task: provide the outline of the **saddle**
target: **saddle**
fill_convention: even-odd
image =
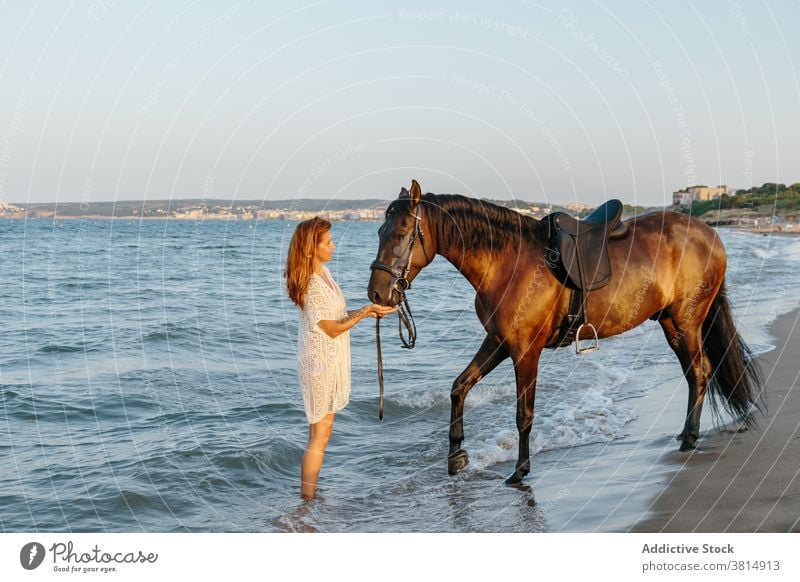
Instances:
[[[575,342],[577,354],[599,350],[599,342],[595,327],[586,320],[586,304],[589,292],[604,287],[610,282],[612,275],[607,249],[607,241],[624,237],[627,232],[627,224],[621,221],[623,206],[619,200],[614,199],[606,202],[585,219],[578,220],[562,212],[552,213],[543,219],[549,226],[549,245],[545,257],[548,265],[560,281],[572,292],[569,311],[562,322],[559,335],[548,347],[563,347]],[[587,347],[581,347],[581,330],[585,327],[593,333],[593,342]]]

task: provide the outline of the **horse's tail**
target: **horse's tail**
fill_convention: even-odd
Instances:
[[[712,410],[718,417],[719,400],[727,412],[738,422],[750,428],[756,424],[754,412],[763,410],[763,375],[750,349],[742,339],[735,328],[731,307],[727,297],[724,280],[703,323],[703,339],[704,349],[711,363],[713,372],[708,384]]]

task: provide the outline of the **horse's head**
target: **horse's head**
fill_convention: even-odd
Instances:
[[[429,264],[435,256],[434,242],[421,200],[421,190],[419,184],[413,179],[410,192],[403,187],[397,199],[390,204],[386,212],[385,220],[379,230],[379,246],[377,256],[371,266],[372,272],[368,287],[368,296],[371,301],[379,304],[393,306],[399,304],[403,292],[407,289],[420,270]]]

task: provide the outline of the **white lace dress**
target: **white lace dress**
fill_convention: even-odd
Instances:
[[[348,404],[351,387],[350,352],[350,341],[349,330],[332,339],[316,324],[321,320],[339,320],[347,315],[345,299],[341,290],[335,282],[327,268],[323,267],[326,276],[336,289],[331,288],[319,275],[312,275],[305,298],[305,308],[300,310],[298,330],[298,370],[305,411],[309,424],[314,424],[328,414],[337,412]]]

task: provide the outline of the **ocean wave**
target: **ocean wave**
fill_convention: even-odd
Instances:
[[[505,462],[516,461],[518,457],[518,446],[519,440],[517,431],[508,429],[498,431],[496,435],[488,440],[473,442],[469,447],[469,452],[470,462],[467,468],[467,473],[484,470],[492,465]]]
[[[636,417],[631,410],[614,402],[611,398],[596,390],[588,389],[577,395],[567,395],[562,392],[536,402],[534,426],[531,437],[531,454],[558,449],[566,449],[593,444],[610,442],[625,436],[625,426]],[[491,436],[476,440],[468,445],[471,470],[482,470],[499,463],[516,461],[518,452],[518,430],[508,428],[498,431]]]
[[[146,342],[178,341],[185,339],[197,339],[209,336],[209,332],[200,326],[200,322],[195,318],[188,318],[182,320],[166,322],[161,324],[157,330],[142,333],[142,340]]]
[[[202,458],[205,465],[198,476],[208,477],[241,483],[245,474],[251,473],[260,477],[296,477],[304,443],[294,443],[287,441],[272,441],[243,448],[224,448],[220,450],[209,450],[208,445],[173,451],[179,467],[184,467],[188,475],[196,471],[196,461],[192,461],[193,465],[186,465],[186,461]]]
[[[422,391],[417,387],[414,391],[406,390],[399,392],[392,390],[392,394],[385,393],[385,406],[390,410],[396,410],[398,413],[404,410],[410,410],[417,411],[446,408],[450,408],[450,396],[449,390],[443,389],[442,387],[432,388]],[[386,388],[387,393],[390,388]]]
[[[257,450],[233,449],[211,455],[210,460],[212,465],[227,473],[232,471],[245,473],[252,472],[265,476],[270,475],[279,475],[285,477],[295,477],[302,452],[302,447],[285,443],[272,443],[268,449]],[[237,476],[236,480],[241,480],[241,476]]]
[[[99,345],[93,348],[85,343],[79,344],[61,344],[48,342],[47,344],[35,350],[39,353],[48,354],[53,353],[55,354],[62,353],[87,352],[95,350],[99,348]]]
[[[294,412],[295,407],[288,403],[270,403],[247,407],[237,407],[230,409],[219,409],[216,413],[206,408],[201,411],[197,410],[183,410],[160,413],[147,419],[148,423],[159,426],[178,425],[191,425],[195,426],[210,423],[222,426],[228,423],[238,424],[249,421],[268,421],[272,418],[280,418],[288,412]]]
[[[207,422],[212,423],[218,422],[223,418],[223,414],[217,414],[213,413],[182,410],[173,412],[162,412],[157,415],[147,418],[146,422],[155,426],[178,425],[196,426]]]
[[[182,507],[187,503],[183,500],[176,500],[172,503],[166,498],[162,489],[156,489],[150,492],[127,489],[118,489],[94,497],[93,501],[98,510],[118,512],[119,511],[129,511],[135,514],[142,511],[151,510],[161,513],[167,513],[174,514],[175,508]]]
[[[21,394],[12,391],[8,393],[4,393],[5,411],[9,419],[26,422],[63,424],[67,418],[70,422],[79,422],[96,418],[97,412],[96,408],[84,406],[44,397],[34,397]]]
[[[109,282],[108,280],[102,280],[81,278],[77,280],[55,281],[58,287],[69,291],[73,290],[80,291],[84,291],[94,289],[108,288]]]
[[[295,411],[295,407],[287,402],[278,402],[276,403],[263,403],[258,405],[243,407],[235,407],[225,411],[225,418],[228,420],[234,420],[241,421],[253,419],[261,419],[284,414],[285,413]]]
[[[788,245],[784,252],[782,254],[782,258],[786,260],[796,261],[800,261],[800,240],[795,240],[792,244]]]
[[[118,428],[124,428],[127,422],[135,420],[139,414],[150,412],[157,404],[147,397],[133,394],[123,395],[115,391],[100,392],[97,385],[96,390],[90,397],[82,393],[68,399],[62,394],[54,394],[49,388],[35,387],[20,391],[14,390],[4,391],[2,399],[5,403],[6,413],[14,420],[37,423],[60,424],[68,423],[74,432],[89,427],[96,431],[96,423],[123,422]],[[101,428],[108,437],[113,428],[105,426]],[[68,393],[71,385],[63,384],[63,389]],[[81,424],[88,421],[91,425]]]
[[[21,393],[14,390],[23,388],[29,391],[30,389],[30,385],[22,385],[4,384],[0,384],[0,396],[4,401],[9,402],[20,397]]]

